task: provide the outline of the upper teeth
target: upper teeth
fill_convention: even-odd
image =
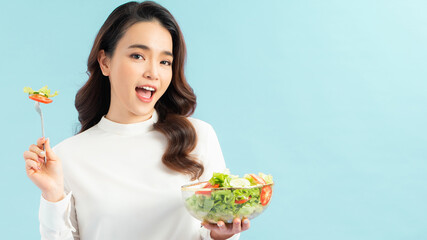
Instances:
[[[146,86],[142,86],[144,87],[140,87],[146,90],[153,91],[155,91],[155,89],[151,87]]]

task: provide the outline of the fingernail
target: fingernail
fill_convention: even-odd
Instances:
[[[246,219],[242,222],[245,224],[249,224],[249,220],[247,219]]]
[[[217,223],[217,225],[218,227],[222,227],[224,225],[221,223]]]
[[[45,153],[46,152],[42,151],[41,150],[40,155],[44,155]]]

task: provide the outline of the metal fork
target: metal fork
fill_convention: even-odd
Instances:
[[[35,109],[39,114],[41,118],[41,122],[42,136],[44,139],[44,126],[43,115],[40,107],[40,103],[36,101],[35,104]],[[44,164],[46,164],[46,157],[45,146],[43,143],[43,150],[45,153],[44,160]]]

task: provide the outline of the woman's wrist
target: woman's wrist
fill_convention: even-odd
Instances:
[[[48,192],[46,193],[42,192],[42,195],[44,199],[50,202],[58,202],[64,199],[66,195],[65,194],[64,192],[60,193],[58,192],[54,192],[50,193]]]

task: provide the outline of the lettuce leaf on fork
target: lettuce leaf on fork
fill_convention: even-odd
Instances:
[[[30,95],[36,94],[44,96],[48,98],[50,98],[58,95],[58,91],[54,91],[56,92],[52,94],[50,94],[51,90],[47,88],[49,87],[47,86],[45,86],[43,87],[37,91],[36,91],[29,87],[24,87],[24,92],[28,93]]]

